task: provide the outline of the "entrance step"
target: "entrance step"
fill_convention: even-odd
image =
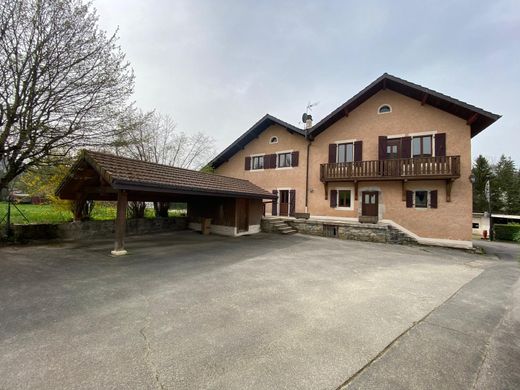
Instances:
[[[267,231],[276,232],[284,235],[297,233],[297,230],[292,227],[285,221],[281,219],[275,219],[269,218],[271,219],[264,219],[263,222],[271,226],[270,227]]]

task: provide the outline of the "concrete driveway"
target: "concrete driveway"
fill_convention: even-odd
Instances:
[[[129,257],[110,258],[111,241],[0,248],[0,389],[116,389],[297,389],[378,388],[466,388],[493,383],[497,380],[483,374],[482,366],[494,374],[501,367],[485,358],[497,325],[512,316],[513,291],[520,275],[516,261],[502,263],[495,258],[449,250],[364,243],[297,235],[288,237],[264,234],[241,238],[206,237],[188,232],[129,238]],[[517,377],[509,376],[506,383],[516,383]]]

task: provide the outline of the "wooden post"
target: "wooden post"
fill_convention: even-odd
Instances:
[[[124,240],[126,228],[126,212],[128,200],[128,196],[127,192],[123,190],[118,190],[117,209],[117,213],[115,223],[115,244],[114,249],[111,253],[115,256],[119,256],[127,254],[127,252],[124,248]]]
[[[86,203],[87,197],[87,195],[83,193],[76,193],[76,198],[73,205],[73,220],[75,221],[79,221],[83,220],[83,211]]]

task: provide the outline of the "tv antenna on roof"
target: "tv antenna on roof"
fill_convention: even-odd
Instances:
[[[317,106],[319,103],[319,101],[317,102],[312,103],[309,101],[306,107],[306,111],[305,112],[302,116],[302,122],[300,123],[306,124],[308,119],[310,119],[312,122],[312,115],[309,113],[311,112],[313,107]]]

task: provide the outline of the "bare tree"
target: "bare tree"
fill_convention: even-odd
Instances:
[[[123,155],[145,161],[184,168],[197,169],[202,168],[215,151],[214,139],[200,132],[193,134],[188,134],[178,131],[175,121],[168,115],[160,114],[154,111],[147,112],[131,109],[119,124],[119,132],[120,136],[115,144],[117,153]]]
[[[176,124],[171,116],[158,114],[154,111],[146,112],[131,108],[123,118],[119,125],[119,137],[114,145],[117,154],[134,158],[145,161],[184,168],[195,169],[202,168],[209,159],[215,152],[214,139],[200,132],[193,134],[188,134],[178,131]],[[168,217],[168,203],[154,202],[156,216]]]
[[[117,34],[109,35],[98,28],[98,18],[90,3],[85,3],[81,0],[1,0],[0,5],[0,161],[5,168],[0,180],[0,189],[31,166],[37,166],[67,155],[72,149],[85,146],[102,145],[112,140],[116,128],[115,121],[133,89],[134,79],[129,64],[117,43]]]

